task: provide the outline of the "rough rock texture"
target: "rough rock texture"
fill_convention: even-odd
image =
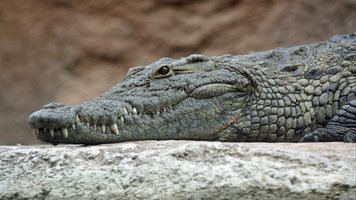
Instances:
[[[211,56],[226,54],[244,54],[249,52],[273,49],[279,46],[287,47],[328,40],[332,35],[356,32],[356,1],[352,0],[323,0],[319,1],[299,0],[292,1],[276,0],[267,1],[233,0],[220,1],[154,0],[143,1],[135,0],[104,0],[100,1],[90,0],[71,1],[67,0],[17,0],[15,1],[0,1],[0,126],[0,144],[26,144],[39,142],[32,136],[26,124],[27,116],[47,103],[55,101],[71,105],[90,100],[107,90],[113,85],[122,81],[127,69],[139,65],[146,65],[163,57],[177,58],[195,53]]]
[[[137,141],[110,145],[90,146],[4,146],[0,147],[0,199],[54,199],[58,198],[79,199],[227,199],[356,199],[356,145],[341,143],[300,144],[240,143],[201,142],[189,141]]]

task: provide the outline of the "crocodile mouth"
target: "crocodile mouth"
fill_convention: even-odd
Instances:
[[[111,111],[110,117],[100,116],[94,116],[110,109],[104,106],[94,111],[88,110],[86,104],[94,105],[103,101],[86,102],[72,107],[57,103],[52,103],[47,105],[42,109],[30,115],[28,119],[29,126],[32,130],[35,137],[43,141],[57,141],[64,142],[69,137],[80,137],[76,135],[79,127],[79,133],[85,133],[81,137],[86,134],[89,138],[92,134],[100,134],[104,137],[114,137],[121,138],[123,133],[128,135],[127,126],[139,126],[143,123],[168,123],[175,120],[178,115],[189,115],[189,112],[193,112],[190,107],[197,105],[201,105],[201,101],[207,99],[218,98],[230,94],[236,98],[238,96],[240,97],[245,95],[241,88],[230,84],[219,83],[215,83],[201,86],[191,90],[183,95],[180,93],[179,97],[174,97],[175,100],[170,100],[171,103],[165,102],[167,104],[160,103],[156,108],[149,111],[142,106],[135,107],[136,103],[123,100],[122,102],[108,101],[112,104],[117,104],[117,106],[111,106],[115,111]]]
[[[64,138],[68,138],[68,130],[71,129],[75,131],[77,127],[81,125],[86,127],[90,130],[96,131],[98,129],[103,133],[109,133],[119,135],[120,133],[117,123],[125,123],[125,119],[128,120],[132,119],[132,117],[137,117],[141,118],[144,116],[159,116],[163,113],[170,112],[177,103],[173,103],[175,104],[170,105],[159,110],[148,113],[144,112],[138,112],[134,106],[130,113],[124,106],[120,116],[117,117],[117,121],[111,124],[102,124],[89,122],[85,122],[80,115],[76,114],[72,124],[68,127],[62,127],[64,128],[50,126],[44,127],[37,127],[30,122],[35,121],[31,119],[36,118],[36,121],[40,120],[41,121],[51,121],[50,112],[47,116],[43,116],[43,113],[39,113],[40,111],[34,113],[29,116],[29,124],[28,124],[31,129],[34,136],[37,137],[41,134],[47,134],[46,131],[53,139],[55,136],[55,130],[59,130]],[[58,102],[54,104],[59,104]],[[107,125],[109,128],[108,130]]]

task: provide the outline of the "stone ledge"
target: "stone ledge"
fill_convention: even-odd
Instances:
[[[356,199],[356,145],[343,143],[234,143],[190,141],[138,141],[85,147],[76,145],[62,146],[0,146],[0,199],[236,199],[240,198],[245,199]]]

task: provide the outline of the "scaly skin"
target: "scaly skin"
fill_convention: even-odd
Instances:
[[[335,36],[329,41],[306,45],[235,56],[227,55],[209,58],[202,55],[194,55],[176,60],[164,58],[148,66],[131,68],[124,81],[90,102],[86,102],[71,107],[58,103],[51,103],[29,116],[28,122],[35,136],[40,140],[54,144],[63,143],[95,144],[137,140],[150,140],[179,139],[198,140],[287,142],[334,141],[356,142],[356,38],[355,34]]]

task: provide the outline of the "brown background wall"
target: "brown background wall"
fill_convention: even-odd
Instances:
[[[278,0],[194,0],[100,0],[6,0],[0,2],[0,145],[29,144],[40,143],[33,136],[27,125],[27,116],[49,102],[60,102],[71,105],[90,100],[122,81],[129,67],[149,64],[163,57],[177,58],[196,53],[212,56],[227,54],[243,54],[253,51],[259,51],[271,49],[281,46],[287,47],[327,40],[334,35],[356,32],[356,0],[296,0],[292,1]]]

